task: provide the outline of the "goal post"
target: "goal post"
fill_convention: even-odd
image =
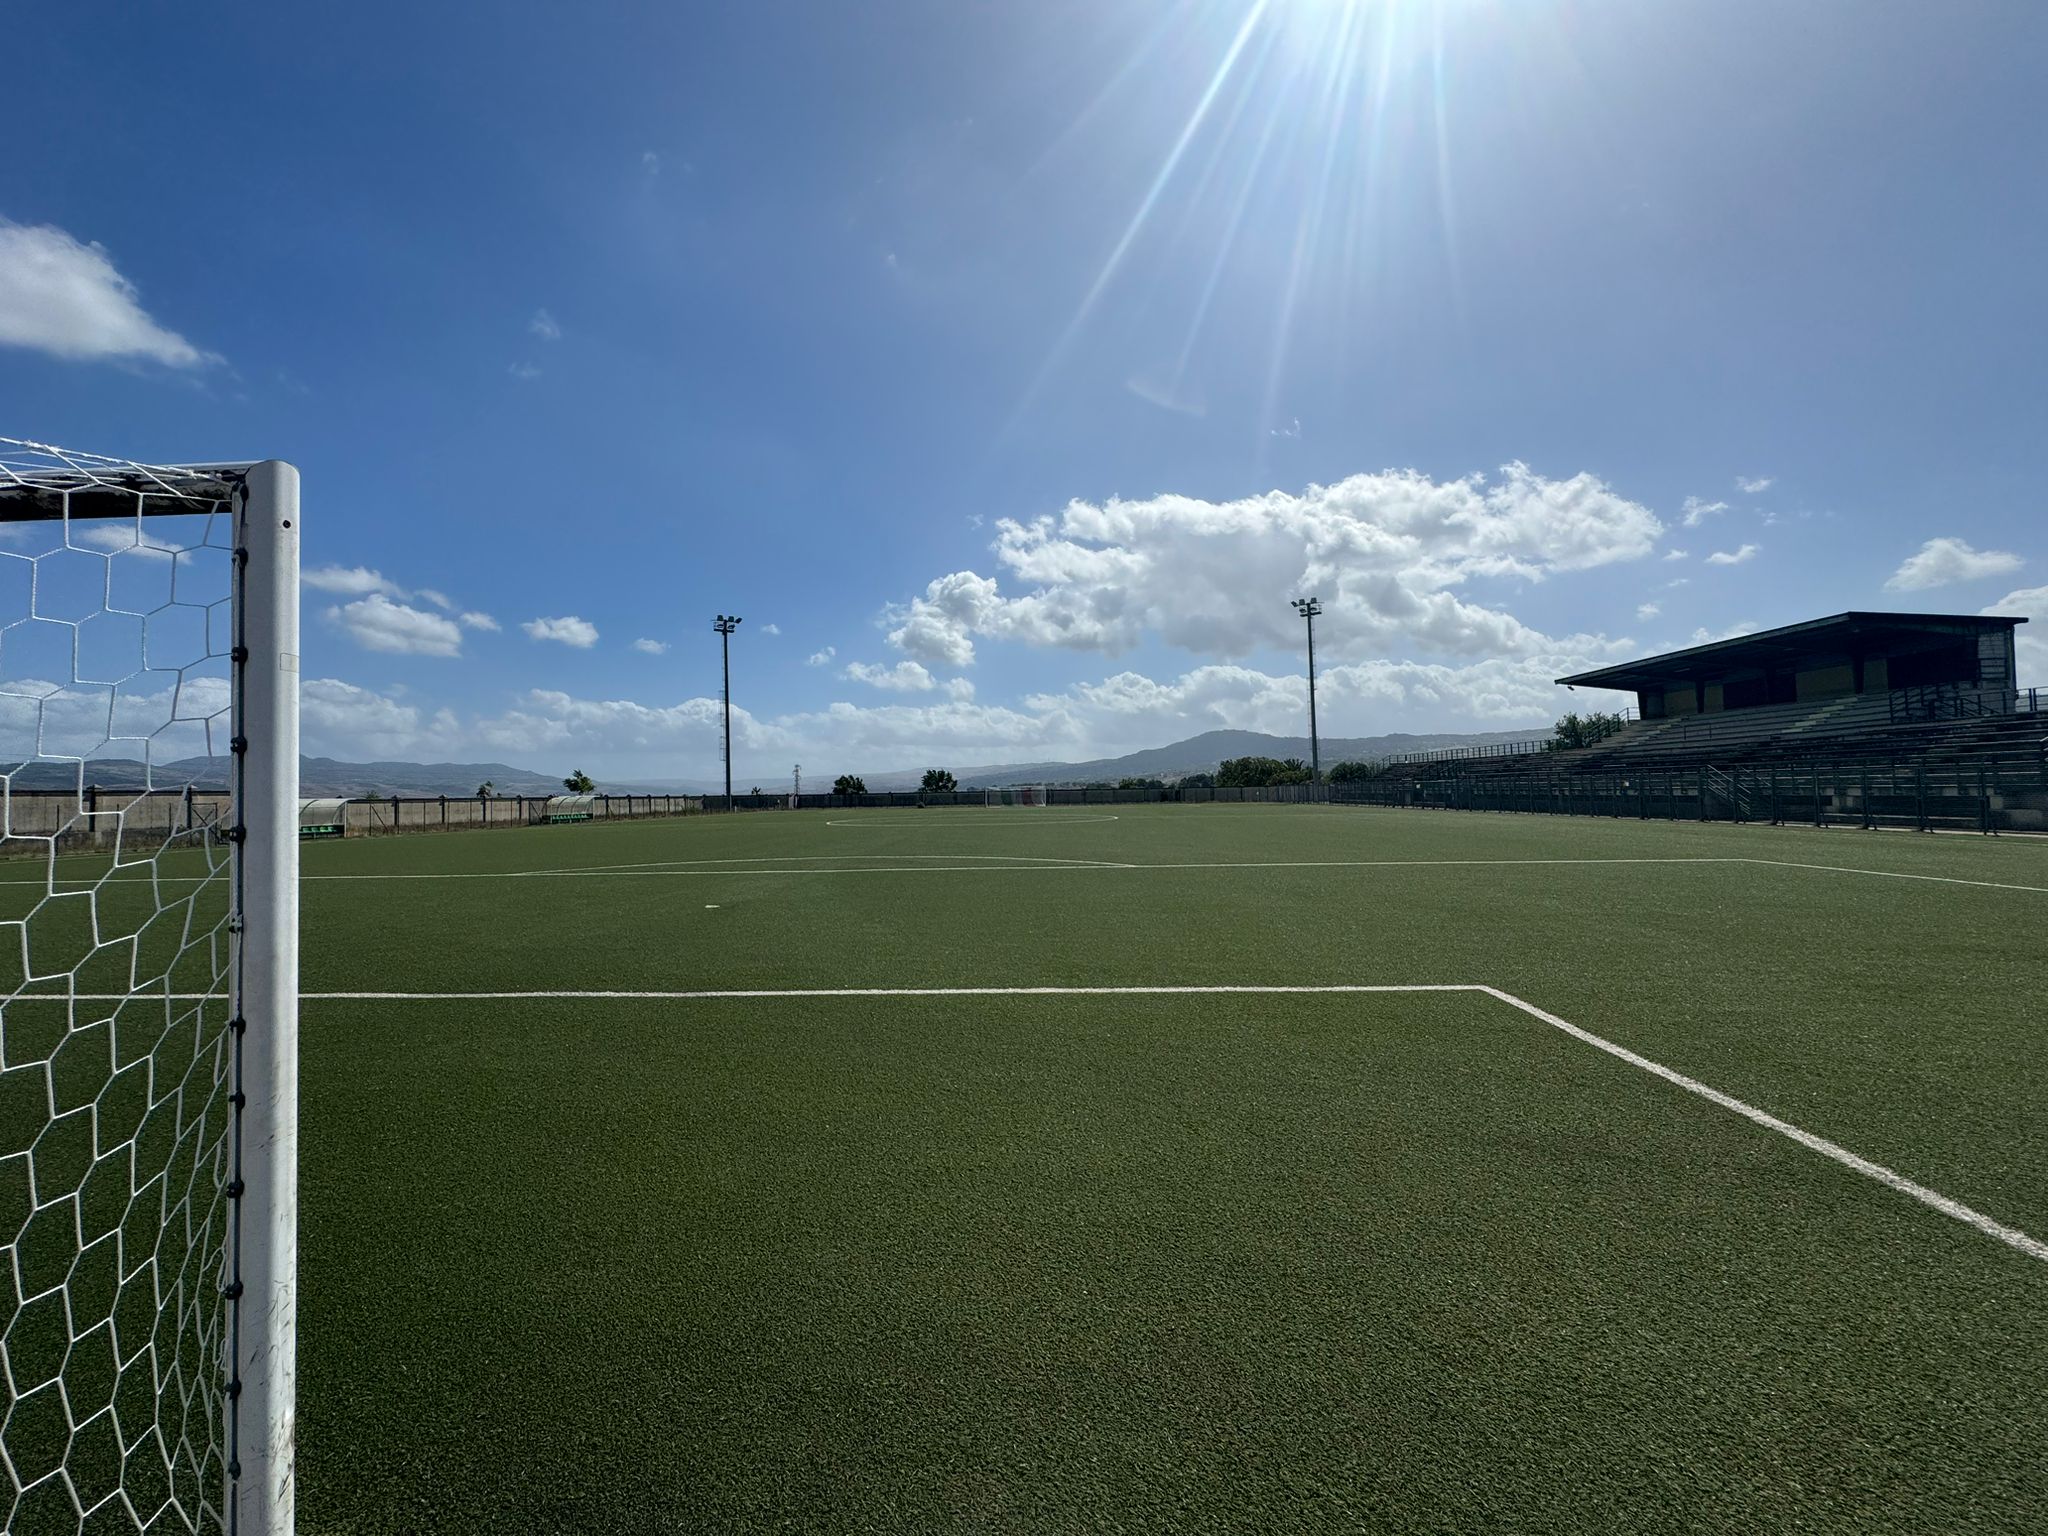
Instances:
[[[15,1533],[158,1530],[286,1536],[293,1530],[297,1200],[299,477],[286,463],[155,466],[0,438],[0,1261],[0,1391],[0,1527]]]
[[[233,1306],[227,1393],[230,1522],[238,1536],[288,1536],[295,1522],[295,1421],[297,1220],[299,924],[299,476],[295,467],[273,459],[246,470],[236,503],[235,673],[238,679],[232,761],[235,773],[234,908],[239,940],[232,1003],[236,1050],[232,1265],[228,1289]]]
[[[1047,790],[1044,785],[1032,786],[1013,786],[986,790],[986,804],[990,806],[1031,807],[1044,807],[1049,803]]]

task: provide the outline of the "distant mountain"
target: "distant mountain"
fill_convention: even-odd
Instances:
[[[989,787],[1033,783],[1066,783],[1139,777],[1170,779],[1194,773],[1213,772],[1224,759],[1248,756],[1310,759],[1311,749],[1308,737],[1282,737],[1249,731],[1217,729],[1167,746],[1111,758],[1077,762],[1039,762],[952,769],[962,787]],[[1520,730],[1472,733],[1394,734],[1360,738],[1321,738],[1321,761],[1326,768],[1339,761],[1381,759],[1402,753],[1541,738],[1549,733],[1549,726],[1534,725]],[[875,792],[916,787],[921,780],[923,769],[866,774],[865,783]]]
[[[356,797],[372,792],[388,796],[471,796],[482,782],[490,781],[498,795],[540,795],[563,792],[560,779],[499,763],[425,763],[393,762],[349,763],[330,758],[301,757],[301,794],[306,797],[337,796]],[[229,778],[227,758],[191,758],[157,765],[154,779],[158,784],[224,788]],[[83,782],[107,789],[135,789],[145,784],[145,767],[138,759],[102,758],[86,762]],[[11,775],[13,786],[25,790],[69,788],[79,783],[79,769],[63,763],[36,762]]]
[[[1044,761],[952,769],[963,788],[1045,783],[1068,784],[1135,777],[1170,779],[1214,770],[1225,758],[1255,756],[1310,758],[1309,738],[1275,736],[1250,731],[1216,730],[1166,746],[1112,758],[1075,762]],[[491,781],[497,795],[543,795],[563,792],[560,778],[498,763],[349,762],[323,757],[301,758],[301,790],[304,797],[377,795],[415,797],[473,795],[480,782]],[[1549,733],[1544,725],[1520,730],[1476,733],[1394,734],[1361,738],[1323,738],[1320,756],[1325,767],[1340,761],[1379,759],[1401,753],[1538,738]],[[157,784],[224,787],[229,774],[226,758],[192,758],[157,766]],[[722,780],[693,779],[600,781],[600,791],[613,793],[698,794],[723,792]],[[140,761],[105,757],[87,762],[84,782],[108,789],[140,788],[145,780]],[[26,790],[68,788],[78,783],[77,769],[65,764],[37,762],[11,775],[13,786]],[[863,774],[872,792],[917,788],[924,768]],[[757,784],[779,794],[788,790],[787,778],[760,779],[736,773],[734,789],[742,794]],[[830,790],[831,778],[805,774],[807,792]]]

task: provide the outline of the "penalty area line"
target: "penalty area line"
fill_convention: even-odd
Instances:
[[[1570,1022],[1514,994],[1486,984],[1428,984],[1303,984],[824,988],[639,991],[603,990],[446,992],[337,992],[301,994],[305,1001],[474,1001],[565,1000],[729,1001],[807,999],[1243,995],[1312,995],[1462,993],[1486,995],[1572,1038],[1772,1132],[2036,1260],[2048,1263],[2048,1244],[1823,1137]]]

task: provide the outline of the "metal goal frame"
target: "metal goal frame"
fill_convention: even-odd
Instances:
[[[226,513],[232,518],[229,809],[226,828],[228,900],[226,986],[230,1057],[226,1242],[218,1272],[227,1318],[215,1386],[226,1473],[218,1511],[225,1529],[239,1536],[289,1536],[294,1526],[298,1095],[300,485],[298,470],[283,461],[158,467],[67,452],[32,443],[0,439],[0,450],[33,468],[10,465],[0,476],[0,523],[117,519]]]

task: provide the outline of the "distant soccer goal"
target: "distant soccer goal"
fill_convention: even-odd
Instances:
[[[990,806],[1013,806],[1044,807],[1049,803],[1047,787],[1041,786],[1015,786],[997,789],[993,788],[986,790],[986,804]]]
[[[160,467],[0,438],[0,1252],[6,1260],[0,1510],[8,1533],[147,1530],[281,1534],[292,1529],[296,1238],[299,512],[297,471],[281,463]]]

